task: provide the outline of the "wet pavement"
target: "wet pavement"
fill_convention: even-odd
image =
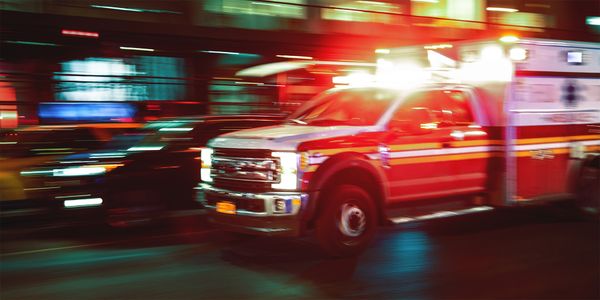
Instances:
[[[226,234],[210,228],[200,214],[175,218],[154,226],[124,230],[114,230],[99,226],[74,226],[42,228],[3,226],[0,259],[0,299],[308,299],[354,298],[361,299],[600,299],[600,227],[598,223],[580,220],[573,215],[552,207],[487,212],[480,214],[383,227],[372,246],[361,256],[353,258],[329,258],[324,256],[310,239],[271,239]]]

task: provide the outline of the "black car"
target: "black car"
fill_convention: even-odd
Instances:
[[[193,196],[193,190],[200,178],[200,148],[210,139],[221,134],[248,128],[274,125],[280,123],[284,116],[272,115],[227,115],[225,116],[204,116],[162,119],[148,124],[138,132],[121,136],[127,142],[131,135],[141,135],[140,141],[122,148],[72,154],[42,165],[21,172],[27,191],[28,204],[34,207],[42,207],[61,216],[65,213],[85,216],[90,213],[101,217],[113,226],[127,226],[154,220],[169,211],[199,207]]]
[[[114,146],[117,140],[119,144],[134,143],[134,136],[127,135],[129,141],[122,138],[114,138],[129,132],[138,132],[142,124],[136,123],[89,123],[85,124],[39,125],[22,127],[14,130],[0,133],[0,212],[2,216],[22,214],[32,210],[2,209],[7,207],[23,205],[27,190],[23,186],[23,181],[20,172],[64,156],[80,152],[104,149],[109,145]]]

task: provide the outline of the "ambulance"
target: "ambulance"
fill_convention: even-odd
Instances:
[[[352,85],[329,90],[307,102],[290,116],[285,124],[229,133],[213,139],[201,152],[201,182],[197,188],[211,221],[219,228],[249,234],[273,236],[300,236],[312,234],[325,252],[335,256],[355,255],[364,250],[373,238],[379,225],[422,220],[485,211],[496,208],[545,203],[556,200],[573,199],[583,213],[598,216],[600,200],[600,43],[521,38],[507,36],[499,39],[401,47],[396,49],[378,49],[377,72],[369,79],[363,77]]]

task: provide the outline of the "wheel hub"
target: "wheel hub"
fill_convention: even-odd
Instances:
[[[338,223],[338,227],[341,232],[345,235],[351,237],[355,237],[359,236],[364,232],[366,225],[366,218],[364,212],[360,208],[355,205],[345,203],[341,208],[341,212],[340,219]]]

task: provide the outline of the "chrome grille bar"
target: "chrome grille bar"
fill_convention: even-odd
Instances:
[[[268,183],[276,183],[280,181],[280,178],[278,170],[280,163],[278,158],[268,157],[260,158],[238,157],[229,157],[213,156],[211,172],[213,178],[236,181],[242,181]]]

